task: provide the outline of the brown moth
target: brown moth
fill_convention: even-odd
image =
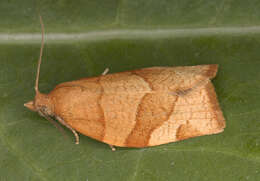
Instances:
[[[114,150],[113,146],[126,147],[146,147],[159,145],[199,136],[219,133],[223,131],[225,127],[225,120],[218,103],[217,98],[211,79],[215,77],[218,69],[218,65],[207,65],[172,67],[154,67],[111,74],[107,74],[107,69],[101,76],[85,78],[78,80],[59,84],[48,94],[43,94],[39,92],[38,87],[39,74],[44,42],[44,27],[41,19],[42,31],[42,43],[38,65],[35,87],[36,95],[33,101],[23,104],[29,109],[37,112],[42,116],[59,126],[52,118],[54,118],[60,123],[70,129],[73,133],[76,139],[76,144],[79,144],[79,139],[78,132],[107,144]]]

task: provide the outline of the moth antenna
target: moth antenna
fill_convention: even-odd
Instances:
[[[36,93],[39,92],[38,87],[39,77],[40,71],[40,67],[42,59],[43,50],[44,46],[44,25],[42,19],[41,15],[40,17],[39,15],[41,27],[41,36],[42,34],[41,39],[41,44],[40,55],[38,61],[37,72],[35,85],[35,89]]]

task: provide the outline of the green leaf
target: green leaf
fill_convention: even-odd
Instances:
[[[37,1],[29,0],[20,1],[11,0],[0,2],[0,116],[0,180],[38,180],[47,181],[51,180],[116,181],[169,181],[173,180],[182,181],[242,181],[246,180],[253,181],[260,180],[260,70],[260,25],[260,2],[256,0],[247,1],[241,0],[196,1],[188,0],[179,1],[175,0],[142,0],[78,1],[60,0],[56,1],[46,0]],[[194,138],[179,142],[144,149],[118,148],[116,152],[112,152],[108,146],[80,134],[80,145],[74,145],[74,138],[70,131],[66,130],[69,139],[64,138],[61,133],[46,120],[37,114],[26,109],[22,104],[34,98],[34,85],[37,62],[40,46],[40,28],[38,13],[42,15],[46,30],[46,42],[41,69],[40,82],[40,90],[46,93],[52,90],[59,83],[84,77],[100,75],[106,67],[110,67],[110,73],[152,66],[171,66],[209,64],[220,64],[220,69],[214,83],[220,104],[227,122],[227,126],[224,132],[220,134]]]

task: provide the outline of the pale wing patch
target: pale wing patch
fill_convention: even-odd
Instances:
[[[186,123],[186,120],[181,120],[175,121],[171,116],[168,121],[164,122],[161,126],[153,131],[150,137],[150,138],[149,142],[147,146],[153,146],[162,144],[172,142],[178,141],[176,137],[178,129],[181,125]]]

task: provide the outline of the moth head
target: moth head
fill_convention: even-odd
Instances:
[[[45,115],[52,116],[53,114],[53,108],[51,100],[48,95],[37,92],[34,100],[32,101],[30,101],[24,104],[24,106],[31,110],[31,111],[38,112],[40,115],[45,117]]]
[[[40,15],[40,20],[42,32],[42,37],[41,44],[40,55],[38,61],[37,72],[35,84],[35,90],[36,94],[35,99],[24,104],[24,106],[33,111],[38,113],[43,116],[52,115],[52,106],[50,98],[49,99],[48,95],[40,93],[38,87],[39,78],[41,61],[42,61],[42,56],[44,45],[44,24],[43,24],[41,16]]]

